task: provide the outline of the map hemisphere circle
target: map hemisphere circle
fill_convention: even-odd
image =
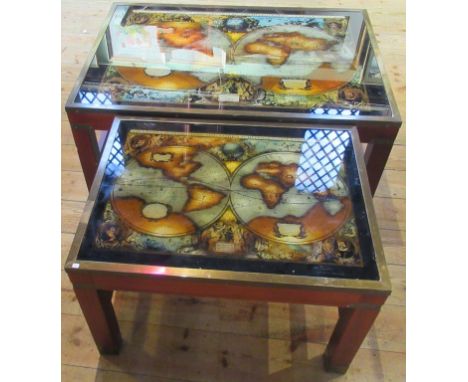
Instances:
[[[250,159],[242,164],[233,175],[231,186],[231,205],[234,214],[245,227],[262,238],[280,243],[291,244],[309,244],[327,238],[336,232],[347,220],[351,213],[352,207],[349,198],[343,198],[341,211],[333,216],[328,216],[321,202],[310,192],[298,192],[293,185],[282,194],[278,203],[271,208],[267,206],[261,192],[256,189],[246,189],[241,183],[243,177],[253,174],[257,166],[262,163],[278,162],[284,165],[298,164],[301,153],[285,152],[273,152],[261,154]],[[289,231],[287,235],[281,234],[281,230]]]
[[[114,210],[123,222],[136,231],[158,237],[172,237],[188,235],[195,233],[197,229],[202,229],[212,224],[223,214],[227,207],[229,199],[229,172],[221,162],[212,155],[203,151],[199,151],[190,159],[194,162],[200,163],[200,167],[195,170],[183,181],[177,181],[164,174],[163,170],[140,165],[136,159],[132,159],[127,166],[130,171],[121,175],[116,181],[111,192],[111,202]],[[146,207],[158,204],[167,207],[168,214],[157,219],[148,218],[144,213]],[[205,209],[203,203],[204,199],[213,195],[218,198],[216,203]]]

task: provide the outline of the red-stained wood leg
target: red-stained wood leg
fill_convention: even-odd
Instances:
[[[375,193],[377,188],[386,164],[391,151],[393,146],[394,139],[384,140],[386,141],[379,140],[375,140],[368,143],[366,148],[365,155],[364,154],[369,183],[370,186],[372,197]]]
[[[82,168],[87,185],[88,191],[91,188],[97,169],[100,157],[100,153],[94,129],[88,126],[76,125],[72,125],[72,132]]]
[[[101,354],[116,354],[119,352],[121,343],[121,335],[117,319],[111,301],[113,291],[107,291],[97,290],[90,288],[74,287],[74,290],[87,323],[96,344]]]
[[[325,351],[324,358],[324,365],[326,370],[344,374],[347,370],[349,366],[373,324],[380,310],[380,308],[339,308],[339,319]]]

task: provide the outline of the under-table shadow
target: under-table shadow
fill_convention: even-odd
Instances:
[[[151,376],[151,380],[158,381],[322,381],[341,380],[341,375],[323,371],[322,355],[337,318],[336,308],[219,299],[153,295],[141,293],[127,293],[119,292],[114,299],[124,341],[120,355],[114,356],[100,356],[98,369],[115,370],[139,376]],[[382,375],[382,367],[377,356],[370,366],[372,375]],[[103,373],[96,378],[96,382],[109,382],[112,374]]]

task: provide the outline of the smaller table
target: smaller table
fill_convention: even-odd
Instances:
[[[339,310],[339,319],[325,353],[325,365],[328,370],[345,372],[390,292],[390,282],[382,250],[357,130],[349,127],[296,129],[280,124],[247,123],[130,118],[116,118],[105,145],[97,174],[65,267],[93,337],[101,353],[118,353],[121,342],[118,324],[111,302],[112,291],[120,290],[336,306]],[[283,138],[285,128],[291,138]]]

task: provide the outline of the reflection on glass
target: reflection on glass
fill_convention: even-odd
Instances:
[[[336,186],[339,174],[342,168],[346,148],[350,145],[350,137],[349,132],[336,130],[307,130],[304,138],[305,142],[302,144],[301,153],[295,186],[297,190],[313,193],[326,191]]]
[[[305,14],[250,14],[245,12],[185,11],[181,9],[162,10],[155,6],[118,6],[96,54],[95,65],[89,68],[76,102],[85,104],[100,105],[82,94],[93,93],[108,94],[109,102],[101,102],[102,107],[112,104],[170,104],[182,106],[264,108],[282,108],[329,116],[355,116],[359,114],[388,115],[390,111],[382,83],[366,82],[367,77],[377,78],[380,74],[374,60],[363,18],[361,12],[349,12]]]
[[[119,176],[124,172],[125,168],[125,162],[123,150],[121,142],[119,137],[117,136],[115,140],[111,149],[110,154],[106,168],[105,173],[110,179]]]
[[[84,91],[80,90],[78,94],[78,96],[82,104],[93,105],[111,105],[112,103],[111,98],[109,93],[100,92],[96,91]]]

